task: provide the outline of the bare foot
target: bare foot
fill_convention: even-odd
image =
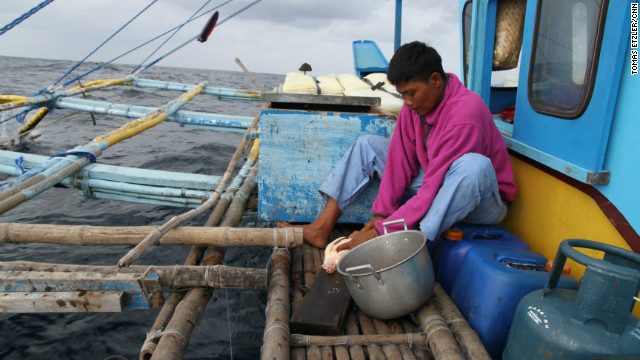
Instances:
[[[331,227],[321,226],[314,222],[304,225],[293,225],[287,222],[278,222],[277,225],[279,227],[299,227],[303,229],[303,237],[304,241],[305,241],[313,246],[323,249],[328,245],[329,235],[331,231]]]

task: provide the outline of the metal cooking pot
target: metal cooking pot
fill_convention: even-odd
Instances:
[[[433,268],[426,244],[426,236],[420,231],[408,230],[405,220],[397,220],[383,223],[384,234],[355,247],[342,257],[337,266],[337,271],[345,277],[345,281],[352,297],[361,310],[373,317],[384,320],[398,318],[418,309],[432,296],[435,282]],[[404,231],[387,234],[386,225],[404,222]]]

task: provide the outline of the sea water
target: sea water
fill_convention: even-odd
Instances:
[[[140,349],[160,309],[140,310],[125,310],[119,313],[41,314],[0,314],[0,359],[103,359],[116,354],[129,359],[138,359]],[[108,149],[98,159],[98,163],[153,169],[214,175],[222,176],[243,134],[210,130],[190,129],[168,121]],[[266,293],[262,291],[221,289],[215,291],[191,337],[184,359],[254,359],[259,357],[265,320]],[[0,222],[106,226],[128,226],[161,225],[174,216],[189,211],[183,208],[85,198],[75,189],[54,187],[0,216]],[[90,114],[57,109],[45,117],[35,134],[11,150],[49,156],[89,143],[93,138],[118,128],[132,119],[95,114],[95,126]],[[132,247],[122,246],[78,246],[35,244],[0,244],[0,261],[26,260],[40,262],[74,264],[113,265]],[[0,56],[0,94],[28,96],[54,82],[73,66],[75,62]],[[152,67],[138,77],[191,84],[208,81],[208,86],[252,90],[256,88],[244,72],[159,67]],[[88,99],[155,107],[160,106],[180,96],[180,92],[119,86],[86,94]],[[210,112],[242,116],[256,116],[261,104],[257,102],[228,102],[206,95],[199,95],[184,110]],[[189,246],[159,246],[148,249],[136,264],[174,265],[183,263],[190,250]],[[226,252],[225,263],[233,266],[266,268],[271,251],[263,248],[231,248]],[[132,65],[109,65],[81,81],[123,77],[132,70]],[[253,74],[266,89],[272,89],[284,81],[284,75]],[[274,224],[260,222],[255,213],[246,213],[240,226],[255,227],[270,227]],[[201,226],[208,218],[206,214],[184,225]],[[73,74],[83,73],[99,64],[88,63]]]

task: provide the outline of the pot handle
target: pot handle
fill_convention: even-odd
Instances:
[[[386,226],[387,225],[391,225],[399,223],[403,223],[404,227],[405,232],[406,231],[408,230],[407,227],[406,221],[403,219],[397,219],[399,220],[394,220],[386,222],[383,222],[382,224],[384,232],[384,234],[385,236],[388,232]]]
[[[366,264],[364,265],[363,265],[352,267],[345,269],[351,281],[352,281],[356,284],[358,288],[362,288],[362,287],[359,281],[353,276],[352,272],[360,270],[364,270],[368,269],[370,270],[372,275],[377,279],[380,285],[384,285],[384,281],[382,279],[380,274],[376,272],[372,265],[370,264]],[[371,275],[369,274],[357,274],[360,275]]]

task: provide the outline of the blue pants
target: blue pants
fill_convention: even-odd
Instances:
[[[494,224],[500,221],[506,216],[507,208],[500,197],[495,172],[490,160],[483,155],[475,153],[467,153],[452,163],[434,200],[419,224],[420,230],[431,240],[436,240],[440,233],[459,221],[477,224]],[[382,136],[365,135],[358,138],[325,180],[319,190],[325,200],[330,197],[337,201],[339,208],[343,211],[359,196],[374,176],[382,177],[386,161],[386,157],[390,141]],[[421,168],[405,191],[413,196],[421,186],[425,171]]]

